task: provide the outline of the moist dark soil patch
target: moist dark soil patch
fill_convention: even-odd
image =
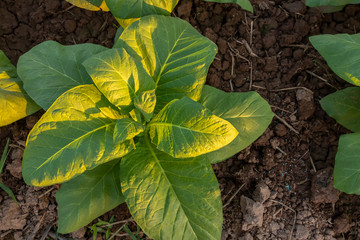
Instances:
[[[360,31],[360,6],[350,5],[340,12],[331,14],[321,14],[317,9],[307,9],[301,1],[284,1],[252,0],[255,11],[253,15],[232,4],[221,4],[209,3],[198,0],[182,0],[173,14],[188,21],[199,31],[218,45],[219,51],[214,62],[210,68],[207,83],[222,90],[239,92],[254,90],[263,96],[270,104],[276,116],[267,131],[253,144],[229,160],[213,166],[221,188],[224,207],[223,239],[315,239],[319,240],[342,239],[360,239],[360,197],[339,192],[332,187],[332,172],[339,136],[348,132],[327,115],[320,107],[319,100],[330,93],[345,87],[346,83],[331,72],[324,61],[309,43],[308,36],[326,33],[355,33]],[[111,47],[118,24],[109,13],[85,11],[60,0],[1,0],[0,5],[0,47],[15,65],[20,55],[45,40],[54,40],[64,44],[72,44],[89,42]],[[7,160],[1,180],[12,189],[19,202],[18,208],[4,192],[0,190],[0,239],[40,239],[44,236],[52,237],[56,229],[56,207],[55,194],[59,186],[37,188],[26,186],[21,177],[21,158],[27,134],[44,112],[40,112],[0,129],[0,150],[4,148],[7,138],[11,139],[11,152]],[[99,218],[108,220],[115,215],[115,221],[127,220],[130,215],[124,204]],[[92,239],[90,232],[82,230],[68,236],[77,239]],[[130,227],[135,230],[136,226],[130,222]],[[125,240],[129,237],[118,237]]]

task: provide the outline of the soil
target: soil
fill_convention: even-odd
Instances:
[[[346,84],[333,73],[309,42],[309,36],[326,33],[355,33],[360,31],[360,5],[350,5],[340,12],[323,15],[319,10],[306,8],[302,1],[253,0],[254,14],[244,11],[236,4],[219,4],[193,0],[182,0],[172,14],[188,21],[203,34],[218,45],[219,51],[214,62],[210,67],[207,83],[222,90],[236,92],[253,90],[258,92],[269,102],[276,116],[267,130],[256,142],[227,161],[214,165],[214,169],[219,181],[224,205],[223,239],[313,239],[320,240],[343,239],[360,239],[360,196],[343,194],[332,187],[332,174],[339,136],[349,132],[327,116],[320,106],[319,100],[337,89],[345,88]],[[20,55],[45,40],[54,40],[64,44],[71,44],[89,42],[111,47],[115,36],[117,23],[109,13],[87,11],[74,7],[62,0],[1,0],[0,5],[0,47],[15,65]],[[15,204],[5,192],[0,191],[0,239],[48,239],[55,238],[57,220],[55,194],[59,186],[37,188],[26,186],[21,177],[21,159],[27,134],[44,112],[40,112],[0,129],[0,149],[4,149],[6,141],[10,137],[11,151],[0,180],[13,190],[20,205]],[[108,221],[113,215],[116,221],[126,220],[131,216],[124,204],[99,218]],[[64,237],[78,239],[93,239],[89,229],[95,221],[84,229]],[[129,239],[121,231],[119,239]],[[105,239],[104,235],[98,234],[97,239]],[[131,222],[130,227],[134,230],[135,225]]]

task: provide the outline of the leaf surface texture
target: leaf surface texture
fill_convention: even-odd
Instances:
[[[199,102],[217,116],[228,121],[236,128],[239,133],[235,139],[228,145],[216,151],[206,154],[212,164],[228,159],[248,146],[264,133],[271,122],[273,117],[272,111],[269,105],[258,93],[254,92],[227,93],[218,89],[206,85],[204,88],[203,93]]]
[[[341,34],[331,35],[325,34],[323,35],[313,36],[309,38],[312,44],[315,48],[324,58],[327,62],[330,68],[340,77],[346,81],[356,86],[360,86],[360,34],[348,35],[350,34]]]
[[[133,144],[132,140],[118,143],[113,140],[114,129],[118,119],[126,118],[116,110],[93,85],[82,85],[74,88],[68,91],[58,98],[55,102],[37,123],[29,134],[23,160],[23,178],[28,184],[36,186],[45,186],[65,182],[78,175],[99,165],[122,156],[126,154],[133,149]]]
[[[120,168],[121,184],[126,201],[132,215],[139,225],[150,238],[157,239],[182,239],[186,240],[197,239],[217,240],[220,239],[222,230],[222,207],[219,188],[217,181],[210,164],[206,161],[200,158],[175,159],[165,153],[161,152],[154,148],[148,140],[138,144],[136,150],[127,155],[122,159]]]
[[[125,48],[130,55],[140,60],[148,74],[154,79],[156,86],[156,92],[157,104],[155,112],[159,111],[163,107],[172,100],[181,98],[186,95],[196,101],[200,98],[201,92],[207,76],[208,69],[217,51],[216,45],[202,35],[188,23],[177,18],[162,16],[147,16],[129,26],[121,35],[119,40],[115,43],[114,47],[119,48]]]
[[[195,157],[221,148],[230,143],[238,134],[237,130],[228,122],[218,117],[213,114],[199,103],[194,101],[187,97],[185,97],[179,100],[175,100],[171,102],[160,111],[152,120],[148,125],[152,142],[156,145],[158,149],[167,153],[176,158],[180,158]]]
[[[90,77],[87,73],[81,63],[93,55],[105,50],[107,48],[93,44],[81,44],[68,46],[64,46],[54,41],[46,41],[36,46],[19,58],[18,67],[18,73],[21,79],[24,83],[24,88],[31,98],[39,105],[46,110],[50,107],[53,102],[62,94],[68,90],[76,86],[93,83]]]
[[[31,114],[39,110],[40,108],[27,94],[24,90],[22,82],[18,77],[16,72],[16,68],[11,64],[9,60],[6,56],[3,51],[0,50],[0,110],[1,108],[0,117],[0,127],[10,124]]]
[[[335,160],[334,175],[334,187],[348,194],[355,194],[360,195],[360,140],[360,133],[353,133],[351,134],[347,134],[340,137],[338,149]]]
[[[360,132],[360,126],[359,122],[360,116],[360,87],[350,87],[345,89],[340,90],[325,97],[321,100],[321,105],[328,115],[335,119],[338,123],[350,130],[354,132]]]
[[[134,105],[134,99],[144,91],[152,90],[156,87],[154,81],[144,69],[141,62],[131,56],[123,49],[111,49],[100,53],[86,61],[83,64],[98,88],[105,96],[109,101],[120,109],[124,109],[126,107],[130,107]]]
[[[89,171],[87,171],[79,176],[63,184],[60,189],[56,194],[56,198],[58,205],[58,231],[61,233],[69,233],[75,231],[91,222],[91,221],[124,202],[124,198],[121,191],[120,176],[120,164],[119,159],[103,164]]]

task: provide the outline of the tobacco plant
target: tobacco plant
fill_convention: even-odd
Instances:
[[[179,1],[180,0],[65,0],[72,4],[85,9],[95,11],[101,10],[106,11],[111,11],[111,12],[123,28],[125,28],[133,22],[137,20],[142,17],[150,15],[169,15],[173,10]],[[253,8],[249,0],[203,0],[208,2],[229,3],[235,3],[239,5],[244,9],[248,11],[253,12]]]
[[[340,77],[356,87],[349,87],[331,94],[325,97],[321,101],[321,105],[324,110],[340,124],[354,133],[344,135],[340,137],[337,154],[335,159],[334,178],[334,186],[338,189],[346,193],[350,194],[354,193],[360,195],[360,103],[360,34],[348,35],[350,34],[339,34],[335,35],[324,35],[314,36],[310,38],[312,44],[326,60],[330,68]]]
[[[153,239],[220,239],[222,227],[222,205],[219,187],[211,165],[230,157],[249,145],[265,131],[273,116],[269,104],[255,92],[243,93],[229,93],[204,85],[209,67],[217,51],[216,45],[201,35],[188,23],[180,19],[163,16],[146,16],[135,22],[125,29],[111,50],[91,44],[83,45],[65,46],[49,41],[35,47],[20,58],[18,69],[29,95],[47,110],[29,134],[23,158],[23,178],[29,185],[42,186],[63,183],[56,196],[58,204],[58,231],[62,233],[72,232],[125,201],[133,217],[146,234]]]
[[[0,50],[0,110],[1,108],[0,117],[0,127],[4,126],[30,115],[40,109],[34,102],[25,92],[22,86],[22,81],[18,77],[16,72],[16,68],[12,65],[10,61],[6,56],[3,51]]]
[[[9,144],[10,140],[8,139],[2,154],[0,160],[0,177],[1,175],[2,174],[6,158],[8,157],[8,153]],[[11,189],[5,185],[1,180],[0,183],[0,188],[6,192],[13,200],[16,203],[18,203]]]
[[[360,3],[360,0],[306,0],[306,5],[310,7],[319,7],[323,9],[326,13],[340,11],[347,5],[350,4],[356,4]]]

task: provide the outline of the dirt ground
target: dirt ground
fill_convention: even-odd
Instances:
[[[332,187],[332,174],[339,135],[349,133],[326,115],[320,106],[319,100],[335,90],[344,88],[346,84],[333,73],[308,41],[309,36],[325,33],[356,33],[360,31],[360,5],[349,5],[341,12],[323,15],[318,9],[308,9],[301,1],[253,0],[254,14],[250,14],[234,4],[220,4],[204,2],[199,0],[181,0],[173,15],[189,21],[199,31],[218,45],[219,51],[214,62],[210,68],[207,83],[224,91],[256,91],[268,101],[276,115],[272,123],[262,137],[249,147],[230,159],[214,166],[221,188],[224,206],[223,239],[310,239],[321,240],[344,239],[360,239],[360,196],[343,194]],[[89,42],[111,47],[115,36],[117,23],[109,13],[87,11],[74,7],[62,0],[0,0],[0,47],[15,65],[20,55],[45,40],[54,40],[64,44],[71,44]],[[11,142],[11,151],[0,180],[12,189],[19,202],[19,207],[2,191],[0,191],[0,239],[54,239],[57,225],[55,193],[59,186],[37,188],[26,186],[21,177],[21,159],[27,134],[44,112],[40,112],[0,129],[0,153],[9,137]],[[99,218],[108,221],[113,215],[116,221],[126,220],[131,216],[124,204]],[[89,229],[91,223],[87,228],[60,238],[93,239]],[[118,239],[129,239],[121,231]],[[97,240],[105,239],[104,235],[98,234]],[[134,230],[134,222],[129,225]]]

